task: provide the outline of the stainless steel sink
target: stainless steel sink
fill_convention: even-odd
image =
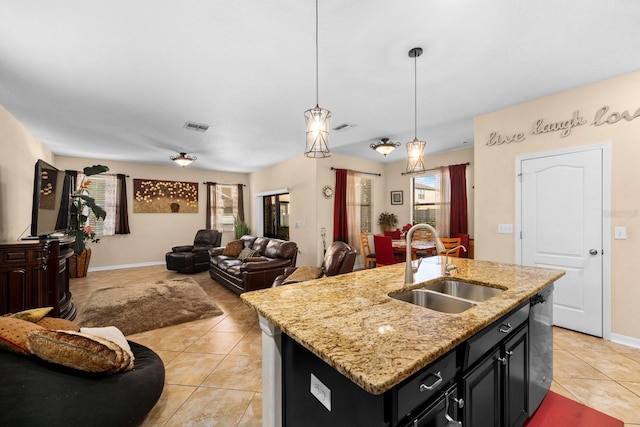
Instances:
[[[422,289],[415,289],[408,291],[392,295],[390,297],[403,301],[437,311],[448,313],[460,313],[476,305],[474,302],[461,299]]]
[[[393,298],[410,303],[433,310],[448,313],[460,313],[473,307],[479,303],[487,300],[492,297],[500,294],[503,290],[472,283],[464,282],[453,279],[444,279],[412,290],[390,295]]]
[[[426,289],[468,300],[480,302],[484,301],[503,292],[503,290],[476,284],[449,279],[447,279],[423,286],[421,289]]]

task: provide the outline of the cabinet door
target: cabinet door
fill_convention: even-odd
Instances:
[[[529,380],[528,371],[529,362],[528,357],[528,327],[526,326],[510,338],[504,342],[505,356],[507,360],[505,376],[505,387],[504,391],[505,403],[505,425],[509,427],[521,426],[527,418],[528,414],[528,384]]]
[[[464,400],[464,416],[463,425],[466,427],[500,427],[502,402],[501,395],[501,365],[498,359],[501,353],[499,347],[492,351],[473,369],[463,378]]]

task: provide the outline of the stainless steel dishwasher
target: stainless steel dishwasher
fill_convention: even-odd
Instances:
[[[530,299],[529,326],[529,359],[530,363],[529,374],[529,405],[528,412],[530,417],[535,412],[550,388],[553,377],[553,293],[554,285],[552,284]]]

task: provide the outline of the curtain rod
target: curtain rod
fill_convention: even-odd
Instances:
[[[379,173],[373,173],[360,171],[354,170],[350,170],[350,171],[359,173],[364,174],[377,176],[381,176],[381,174]],[[338,168],[331,167],[331,170],[337,170]],[[349,170],[348,168],[347,170]]]
[[[99,173],[101,174],[97,174],[96,177],[97,175],[110,176],[114,176],[121,175],[123,174],[111,173]],[[82,171],[72,171],[74,172],[81,173],[85,173]],[[126,179],[127,178],[131,177],[129,175],[125,175]],[[66,170],[65,171],[66,173]]]
[[[432,171],[443,168],[447,168],[451,166],[456,166],[454,165],[450,165],[446,166],[440,166],[428,169],[423,171],[423,172],[427,172]],[[414,173],[410,174],[406,172],[402,172],[401,175],[418,175]],[[465,163],[460,163],[466,165],[470,165],[469,161]]]
[[[228,184],[224,183],[210,182],[203,182],[203,184],[207,184],[220,185],[243,185],[241,186],[246,187],[246,185],[244,184]]]

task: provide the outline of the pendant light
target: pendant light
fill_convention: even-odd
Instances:
[[[171,156],[170,159],[177,163],[179,165],[183,167],[187,166],[197,159],[197,157],[195,156],[188,156],[186,153],[182,152],[177,156]]]
[[[414,58],[414,124],[415,135],[413,141],[406,143],[407,155],[407,163],[406,174],[417,174],[424,173],[426,169],[424,162],[424,154],[426,146],[426,142],[422,141],[417,138],[417,59],[423,52],[422,48],[417,47],[412,49],[408,52],[409,57]]]
[[[389,138],[381,138],[381,141],[375,144],[371,144],[370,147],[377,152],[385,156],[385,157],[394,150],[401,145],[399,142],[394,143],[389,140]]]
[[[316,60],[316,104],[315,108],[310,109],[304,112],[306,127],[306,141],[305,156],[312,158],[325,158],[331,155],[328,144],[331,113],[330,111],[319,107],[318,98],[318,13],[318,0],[316,0],[316,29],[315,38]]]

